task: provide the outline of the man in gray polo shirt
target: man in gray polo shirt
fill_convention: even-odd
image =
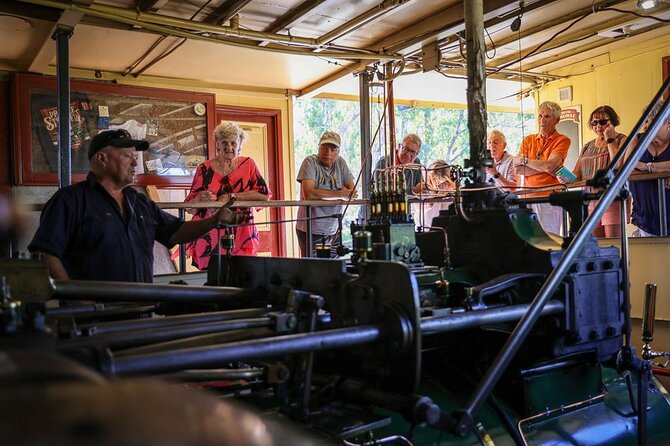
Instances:
[[[307,156],[303,161],[296,180],[301,184],[301,200],[342,199],[355,198],[354,179],[344,159],[339,154],[341,139],[337,132],[327,131],[320,138],[318,154]],[[342,213],[342,206],[311,207],[311,218],[312,248],[311,253],[307,253],[307,223],[304,219],[307,215],[306,207],[300,207],[298,213],[299,220],[296,226],[296,232],[302,257],[315,256],[315,247],[320,244],[326,244],[335,247],[339,242],[339,237],[335,238],[338,228],[338,219],[330,216]]]

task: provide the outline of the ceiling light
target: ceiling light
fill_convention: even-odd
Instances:
[[[658,0],[638,0],[637,3],[637,7],[641,9],[646,10],[654,8],[658,6]]]

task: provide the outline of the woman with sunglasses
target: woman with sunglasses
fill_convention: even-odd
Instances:
[[[614,109],[606,104],[592,111],[589,120],[591,127],[596,134],[596,138],[586,143],[582,149],[575,166],[574,172],[577,181],[592,179],[598,171],[607,167],[618,151],[625,136],[614,129],[620,124],[620,120]],[[615,201],[607,210],[593,232],[595,237],[619,237],[621,232],[620,215],[620,201]],[[596,201],[590,201],[589,206],[589,214],[594,209]]]

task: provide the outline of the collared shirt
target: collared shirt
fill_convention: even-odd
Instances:
[[[414,187],[421,182],[422,176],[421,167],[409,167],[402,169],[403,165],[398,163],[396,165],[399,169],[399,171],[403,171],[404,173],[405,180],[407,191],[411,194]],[[376,163],[373,173],[373,177],[376,184],[379,176],[381,174],[380,170],[390,167],[390,162],[389,157],[385,156]],[[421,162],[417,156],[412,162],[412,164],[420,164]],[[386,181],[387,177],[382,174],[382,185]]]
[[[32,252],[39,251],[54,255],[59,258],[71,279],[141,282],[153,282],[153,252],[154,240],[168,247],[172,247],[169,240],[183,222],[178,218],[161,210],[153,201],[129,187],[123,188],[124,210],[122,214],[116,201],[98,182],[93,174],[89,173],[86,181],[58,190],[47,203],[41,214],[39,227],[28,248]]]
[[[560,168],[567,157],[571,141],[568,137],[554,131],[550,136],[544,139],[539,134],[528,135],[523,140],[518,155],[531,160],[548,160],[551,155],[556,153],[559,154],[562,160],[556,169]],[[553,185],[559,182],[553,174],[545,173],[540,173],[535,175],[530,175],[525,177],[525,186],[532,187]],[[541,192],[541,195],[547,195],[551,192]]]
[[[506,151],[504,151],[500,161],[496,162],[494,159],[494,164],[495,170],[499,173],[501,177],[511,181],[517,181],[517,177],[515,173],[513,168],[512,161],[513,157]],[[493,175],[487,174],[487,179],[492,179],[496,180]]]

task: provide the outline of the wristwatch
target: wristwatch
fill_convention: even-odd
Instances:
[[[647,170],[648,172],[652,172],[652,168],[653,164],[652,162],[647,162],[646,164]]]
[[[607,145],[608,144],[615,142],[617,140],[614,138],[607,138],[606,141]]]

